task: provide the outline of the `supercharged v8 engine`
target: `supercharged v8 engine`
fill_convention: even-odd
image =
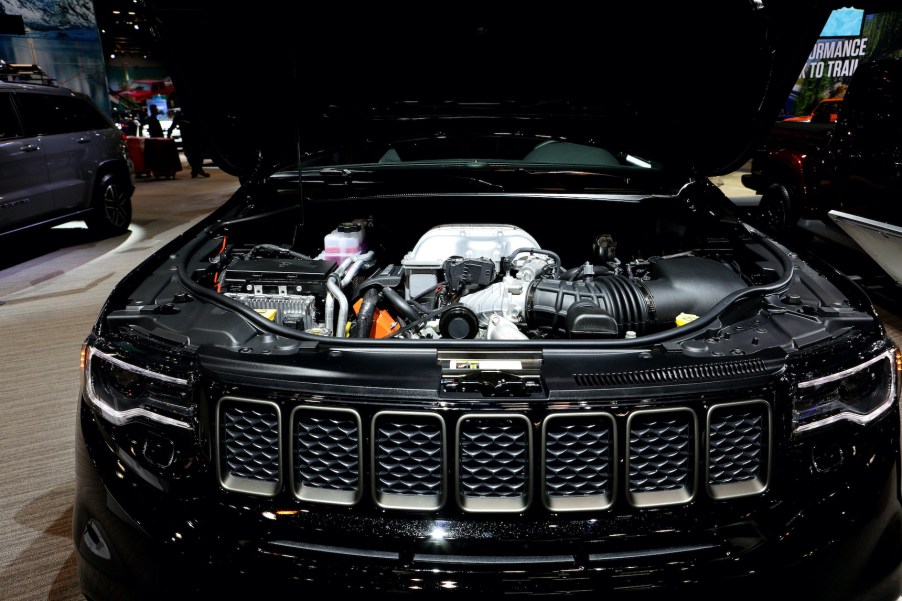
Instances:
[[[399,261],[391,261],[366,248],[367,220],[358,220],[338,228],[345,231],[351,246],[340,247],[327,238],[324,250],[314,257],[278,245],[229,246],[224,240],[219,253],[210,260],[218,267],[213,279],[217,291],[248,306],[275,323],[318,335],[362,338],[467,339],[510,340],[544,338],[628,338],[681,325],[714,308],[725,297],[750,285],[736,263],[702,250],[621,262],[616,255],[617,240],[605,233],[596,237],[582,264],[565,267],[556,251],[542,248],[530,234],[517,226],[502,224],[450,224],[431,227]]]

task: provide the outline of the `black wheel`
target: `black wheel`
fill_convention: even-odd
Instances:
[[[104,235],[117,235],[127,231],[131,221],[132,212],[130,187],[111,173],[103,176],[95,192],[92,212],[85,220],[88,227],[92,230]]]
[[[774,183],[767,187],[763,193],[759,205],[759,219],[761,229],[766,233],[773,236],[778,236],[786,234],[795,226],[796,222],[793,194],[789,187],[781,183]]]

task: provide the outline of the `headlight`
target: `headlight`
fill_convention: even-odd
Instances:
[[[860,424],[867,424],[888,410],[897,399],[897,371],[896,350],[889,350],[855,367],[827,376],[803,382],[798,385],[793,404],[793,427],[796,434],[842,420]]]
[[[139,418],[143,418],[165,425],[188,429],[194,428],[189,421],[195,412],[189,380],[139,367],[87,344],[83,348],[83,388],[88,399],[106,421],[116,425],[122,425]]]

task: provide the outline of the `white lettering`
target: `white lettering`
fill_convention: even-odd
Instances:
[[[843,61],[827,61],[827,77],[835,77],[839,75],[839,68]]]
[[[810,61],[816,61],[822,59],[841,58],[845,58],[857,56],[865,56],[867,49],[867,44],[868,38],[856,38],[836,41],[825,41],[817,42],[810,53],[808,59]]]
[[[853,61],[847,60],[842,62],[841,76],[846,76],[851,75],[852,71],[851,66]]]

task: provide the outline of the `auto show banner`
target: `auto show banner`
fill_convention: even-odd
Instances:
[[[3,0],[0,11],[0,58],[10,64],[38,65],[47,75],[59,84],[88,95],[104,112],[109,112],[110,106],[104,60],[92,0]]]
[[[839,98],[843,96],[852,74],[860,63],[873,59],[891,56],[902,57],[902,10],[867,14],[862,9],[844,8],[833,11],[818,41],[814,46],[795,86],[784,107],[784,117],[809,114],[819,101],[826,98]]]

